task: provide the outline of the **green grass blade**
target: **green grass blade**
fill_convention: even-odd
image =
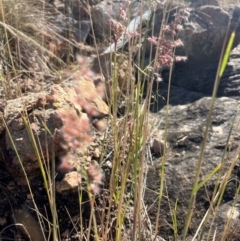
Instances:
[[[223,57],[223,60],[220,67],[219,77],[221,78],[225,70],[230,54],[233,44],[235,37],[236,33],[235,35],[235,31],[233,32],[232,33],[228,42],[228,43],[225,53]]]

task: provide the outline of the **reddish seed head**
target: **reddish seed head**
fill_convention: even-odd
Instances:
[[[102,171],[98,166],[97,164],[93,162],[93,163],[90,164],[87,170],[87,173],[91,182],[90,185],[91,191],[95,194],[99,194],[100,190],[100,186],[102,183],[103,175]]]
[[[71,167],[70,164],[66,163],[62,163],[58,166],[58,170],[62,173],[69,173],[67,172],[71,171]]]
[[[94,118],[102,118],[101,113],[96,109],[92,103],[96,97],[89,95],[86,99],[81,97],[82,89],[81,91],[81,86],[76,86],[75,90],[74,97],[73,102],[75,109],[79,110],[83,110],[85,113],[78,114],[77,112],[71,113],[67,110],[59,112],[59,115],[62,119],[64,123],[63,127],[61,129],[61,133],[65,143],[62,143],[63,148],[68,149],[76,149],[82,146],[85,142],[91,142],[92,138],[89,133],[90,131],[90,121]],[[102,173],[96,164],[90,164],[87,172],[91,181],[90,185],[92,192],[96,194],[100,192],[100,186],[102,183]],[[62,157],[61,161],[57,168],[60,172],[65,173],[72,171],[73,169],[72,164],[71,166],[73,156],[67,154],[66,156]],[[78,57],[78,60],[81,66],[81,70],[73,76],[74,78],[78,78],[83,75],[86,75],[91,78],[94,77],[95,74],[89,70],[87,66],[87,62],[82,57]],[[97,92],[100,96],[105,94],[105,89],[103,85],[97,85]],[[104,122],[98,121],[97,129],[102,130],[105,126]],[[123,31],[125,27],[121,25],[116,25],[117,28],[116,31]],[[75,97],[76,93],[78,97]]]

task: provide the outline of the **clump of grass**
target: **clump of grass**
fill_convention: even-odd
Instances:
[[[16,83],[24,82],[26,79],[30,78],[36,81],[43,81],[46,76],[55,79],[59,78],[59,67],[63,67],[64,63],[62,60],[62,51],[64,43],[74,46],[69,40],[65,39],[63,34],[63,29],[57,26],[53,16],[61,16],[61,13],[57,12],[51,5],[44,1],[16,0],[2,0],[0,3],[0,58],[1,56],[0,69],[1,81],[2,86],[6,89],[6,92],[13,88],[13,83],[16,84],[15,91],[18,94],[11,94],[19,96],[21,93],[20,87]],[[9,94],[8,98],[12,98]]]
[[[158,192],[158,209],[155,224],[144,222],[148,218],[147,209],[144,203],[144,195],[146,179],[148,152],[148,144],[151,133],[148,116],[152,94],[152,90],[156,75],[160,78],[158,71],[167,66],[172,72],[172,66],[175,61],[185,60],[184,56],[178,57],[174,55],[176,47],[182,44],[177,37],[183,21],[187,21],[189,14],[188,9],[176,9],[175,21],[162,27],[159,36],[153,36],[144,42],[140,36],[144,35],[141,31],[128,33],[127,30],[128,16],[126,7],[122,7],[119,14],[124,20],[126,25],[111,20],[110,24],[114,33],[113,40],[113,47],[110,57],[113,61],[113,73],[110,77],[112,82],[110,87],[109,104],[112,111],[109,118],[109,125],[107,126],[102,148],[102,153],[99,163],[103,164],[107,155],[111,163],[111,172],[107,180],[105,189],[99,188],[103,183],[103,174],[96,163],[91,163],[83,173],[88,179],[87,189],[90,205],[90,217],[87,218],[86,231],[84,229],[84,217],[80,214],[79,228],[82,240],[100,240],[104,241],[111,240],[146,240],[145,233],[146,229],[150,230],[151,239],[156,240],[159,230],[160,210],[164,187],[166,153],[168,126],[168,114],[171,83],[171,73],[169,80],[169,84],[166,113],[166,127],[164,135],[164,148],[163,157],[158,160],[161,164],[160,176],[161,180]],[[41,59],[45,64],[51,56],[40,40],[39,33],[43,39],[48,36],[45,31],[55,32],[53,27],[49,29],[42,28],[47,18],[44,14],[46,10],[42,2],[43,12],[29,14],[30,8],[24,8],[27,1],[17,0],[17,2],[6,1],[6,6],[1,5],[1,16],[0,29],[4,36],[2,41],[7,47],[6,52],[2,52],[4,64],[10,71],[12,77],[17,77],[26,65],[25,59],[35,59],[30,50],[35,49],[41,53]],[[65,141],[63,145],[67,151],[79,148],[84,144],[88,144],[91,138],[91,119],[100,117],[98,111],[87,101],[81,98],[81,86],[76,86],[75,91],[77,95],[74,99],[73,104],[77,110],[84,110],[87,114],[73,115],[67,111],[60,114],[64,121],[64,125],[60,131]],[[53,153],[51,160],[43,163],[52,163],[52,168],[42,163],[41,152],[38,148],[31,128],[28,127],[29,135],[35,148],[48,196],[51,209],[52,219],[49,223],[50,229],[53,234],[54,240],[60,240],[60,234],[56,204],[55,183],[55,168],[54,149],[49,151]],[[125,109],[119,118],[119,97],[117,65],[117,54],[123,54],[123,49],[118,44],[122,37],[130,37],[128,43],[128,56],[129,62],[135,62],[134,49],[136,42],[142,46],[143,52],[139,51],[137,70],[129,65],[129,73],[138,72],[139,80],[135,82],[128,74],[126,81],[126,88],[124,92],[125,102]],[[186,240],[193,213],[192,208],[195,203],[198,190],[203,187],[210,178],[221,170],[223,163],[210,171],[208,176],[202,182],[198,183],[210,120],[218,86],[219,78],[216,78],[216,84],[214,90],[212,102],[198,164],[196,168],[196,174],[189,202],[188,214],[182,236],[182,240]],[[220,174],[225,177],[223,183],[218,180],[212,201],[212,205],[219,205],[228,180],[233,168],[233,163],[226,175]],[[145,68],[141,68],[147,41],[153,43],[152,50],[156,51],[155,58],[150,65]],[[178,240],[179,228],[178,230],[177,200],[171,200],[175,207],[170,207],[173,224],[173,240]],[[70,155],[65,155],[59,166],[60,171],[67,172],[72,170],[68,158],[74,158]],[[80,74],[88,78],[94,78],[94,72],[84,65],[82,61]],[[96,195],[103,201],[103,208],[98,214],[97,210]],[[204,225],[208,218],[210,211],[208,211],[197,231],[204,230]],[[142,79],[145,79],[149,83],[145,94],[146,98],[142,99],[144,89]],[[21,15],[13,16],[10,7],[12,3],[14,7]],[[79,208],[81,211],[82,199],[82,191],[79,190]],[[27,51],[30,55],[21,59],[20,53],[24,53],[23,49]],[[110,144],[111,153],[104,153],[106,146]],[[38,210],[36,203],[34,203],[40,222],[42,217]],[[34,75],[40,71],[33,67],[30,72]],[[40,14],[40,22],[35,22],[35,14]],[[105,127],[103,123],[98,122],[99,130]],[[27,113],[24,117],[26,126],[28,126]],[[32,196],[31,186],[26,175],[29,189]],[[127,228],[125,223],[127,218],[131,221]],[[219,71],[220,78],[224,70],[223,66]],[[99,89],[99,94],[103,96],[103,89]],[[45,69],[41,69],[42,72],[48,71],[48,67]],[[3,68],[2,75],[7,78]],[[54,133],[49,133],[54,140]],[[46,235],[44,240],[51,240]],[[25,44],[31,39],[29,46]],[[239,156],[235,156],[234,164]],[[90,238],[93,232],[95,237]],[[164,16],[167,23],[166,12]],[[18,156],[20,164],[22,159]],[[49,131],[46,125],[46,133]],[[150,69],[152,74],[148,75]],[[40,26],[41,31],[36,27]]]
[[[142,222],[146,217],[143,211],[145,207],[143,202],[146,177],[146,155],[147,146],[150,136],[149,123],[148,116],[154,79],[154,74],[148,78],[148,87],[145,94],[146,96],[145,100],[142,99],[143,93],[143,80],[136,83],[130,78],[126,79],[126,105],[125,111],[119,120],[118,115],[118,83],[117,68],[114,68],[117,64],[117,56],[116,51],[121,53],[122,49],[119,46],[119,42],[123,43],[123,38],[129,36],[127,27],[122,24],[114,21],[110,21],[111,27],[114,32],[113,45],[112,50],[113,60],[113,72],[110,99],[110,105],[112,110],[111,125],[111,130],[113,150],[112,165],[112,170],[109,182],[109,191],[108,195],[109,203],[109,210],[106,215],[106,221],[104,227],[104,237],[110,235],[106,232],[110,229],[111,219],[111,214],[110,210],[115,206],[117,211],[116,220],[116,232],[114,240],[122,240],[123,236],[128,240],[138,240],[144,237],[143,229],[146,228]],[[181,15],[183,17],[171,25],[166,26],[161,35],[156,38],[156,58],[152,68],[153,72],[157,72],[158,69],[166,66],[171,67],[174,61],[181,60],[184,58],[174,58],[174,48],[178,46],[175,38],[177,34],[177,27],[179,27],[184,17],[186,17],[184,10]],[[140,42],[142,34],[141,29],[139,33],[132,32],[130,36],[135,38],[135,40],[130,39],[128,46],[128,58],[133,61],[133,54],[134,44],[139,44],[144,47],[145,43]],[[127,234],[123,234],[124,222],[127,214],[131,208],[130,202],[133,204],[132,216],[133,214],[132,225]],[[139,76],[147,75],[149,67],[145,69],[138,68],[139,72]],[[166,36],[167,32],[171,34],[172,38],[167,40]],[[126,15],[121,7],[120,15],[125,17]],[[140,57],[136,65],[141,66]],[[132,71],[131,66],[129,66],[129,74]],[[156,226],[155,234],[157,235],[158,227]]]

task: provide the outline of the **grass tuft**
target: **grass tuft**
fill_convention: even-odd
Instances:
[[[27,111],[21,116],[36,155],[50,209],[50,216],[42,214],[34,198],[32,187],[24,166],[5,120],[2,117],[8,135],[26,180],[44,240],[60,241],[62,232],[58,212],[56,188],[55,184],[56,170],[69,172],[73,170],[69,163],[69,159],[75,158],[69,153],[80,151],[84,144],[88,146],[95,137],[91,129],[95,124],[95,130],[104,132],[101,137],[101,152],[98,162],[92,161],[86,165],[82,160],[81,179],[77,193],[79,217],[74,219],[66,207],[64,207],[73,227],[72,231],[80,235],[77,240],[115,241],[160,240],[162,199],[168,198],[167,188],[165,184],[165,168],[167,161],[167,140],[168,140],[171,79],[174,63],[178,61],[186,61],[186,56],[175,56],[176,47],[184,45],[178,35],[184,22],[187,22],[190,12],[183,1],[167,1],[164,7],[163,22],[167,23],[170,11],[176,11],[174,20],[169,24],[162,26],[159,35],[149,37],[139,26],[150,26],[149,8],[143,19],[138,18],[138,27],[133,26],[134,20],[128,18],[128,3],[120,8],[119,17],[125,21],[120,22],[110,19],[108,27],[113,31],[112,41],[105,51],[109,56],[111,64],[112,73],[108,73],[109,87],[108,96],[102,86],[96,88],[98,96],[107,96],[110,112],[106,123],[102,121],[103,115],[91,104],[96,96],[91,96],[87,99],[82,98],[81,84],[73,89],[76,95],[72,99],[72,104],[77,112],[73,114],[66,110],[58,114],[63,121],[63,125],[59,132],[64,140],[63,145],[67,154],[61,158],[61,164],[57,167],[54,147],[55,133],[51,133],[48,127],[43,123],[46,134],[51,136],[52,143],[47,143],[48,149],[48,156],[44,157],[40,142],[34,134],[29,122]],[[93,81],[99,77],[87,64],[83,56],[72,56],[71,48],[63,54],[65,44],[76,47],[53,22],[55,14],[60,14],[44,1],[16,0],[0,0],[0,85],[5,89],[5,95],[11,94],[12,86],[15,82],[17,96],[23,95],[19,80],[31,78],[37,83],[48,77],[59,78],[59,72],[66,64],[66,59],[77,57],[81,69],[72,77],[81,78],[87,78]],[[198,162],[189,200],[189,205],[186,210],[185,224],[183,230],[179,229],[177,212],[179,200],[168,200],[172,224],[172,240],[187,240],[190,225],[193,221],[194,207],[199,190],[204,188],[208,182],[213,176],[217,176],[215,187],[210,203],[210,207],[207,211],[194,235],[193,240],[197,239],[201,240],[205,233],[206,226],[209,221],[214,222],[210,217],[214,212],[218,212],[228,181],[239,158],[240,146],[232,160],[230,166],[226,169],[227,148],[224,151],[220,164],[208,172],[204,179],[200,182],[201,169],[203,165],[203,156],[206,148],[208,135],[219,83],[226,67],[234,39],[235,33],[232,33],[225,52],[224,45],[215,83],[203,140],[200,150]],[[161,166],[159,174],[160,181],[159,189],[154,191],[157,195],[157,200],[152,205],[156,206],[156,218],[153,222],[148,213],[149,207],[144,203],[148,166],[148,162],[153,158],[149,147],[152,134],[157,124],[150,121],[149,114],[156,85],[161,79],[161,70],[169,69],[168,93],[166,102],[165,129],[163,135],[164,144],[162,156],[155,161]],[[231,215],[224,228],[222,240],[225,240],[231,223]],[[124,77],[120,78],[120,72],[123,65],[123,60],[127,60],[128,66]],[[233,127],[236,120],[237,110],[227,142],[230,142],[230,137],[237,134]],[[144,66],[147,48],[150,52],[151,60],[148,66]],[[16,223],[16,227],[21,225],[28,235],[29,240],[35,240],[28,231],[28,227],[22,224]],[[99,169],[105,167],[109,161],[109,172],[105,174]],[[234,208],[237,202],[235,197],[231,214],[234,215]],[[180,2],[181,8],[174,8],[176,2]],[[2,234],[10,225],[0,232],[0,240]],[[216,240],[216,230],[211,240]],[[240,185],[236,192],[236,198],[239,193]],[[97,48],[97,39],[93,40]],[[208,234],[210,241],[211,228]],[[88,209],[84,214],[84,206]],[[149,6],[154,3],[150,1]],[[84,187],[82,180],[86,183]]]

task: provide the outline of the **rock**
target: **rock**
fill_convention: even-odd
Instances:
[[[199,100],[188,104],[183,105],[169,106],[168,129],[168,136],[167,140],[169,145],[166,155],[165,178],[165,185],[167,192],[162,193],[168,197],[162,199],[161,210],[160,214],[161,218],[159,227],[159,235],[165,238],[173,235],[172,229],[168,224],[172,222],[171,212],[177,200],[177,209],[176,214],[179,234],[183,229],[193,182],[195,176],[197,164],[204,135],[205,127],[211,101],[211,97],[204,97]],[[199,183],[215,168],[221,163],[224,149],[226,147],[227,152],[224,159],[226,163],[222,168],[223,172],[227,170],[233,161],[233,157],[237,154],[240,141],[238,122],[240,115],[237,111],[238,101],[234,99],[226,97],[221,97],[216,100],[209,131],[207,137],[206,147],[204,152]],[[190,227],[190,232],[194,233],[197,229],[209,205],[209,196],[211,199],[217,177],[215,174],[198,192],[193,212],[193,218]],[[153,223],[156,217],[157,205],[151,205],[158,199],[158,194],[154,194],[151,190],[159,190],[160,184],[161,163],[160,161],[149,168],[147,179],[145,199],[145,204],[150,207],[148,214]],[[239,168],[236,162],[235,170],[232,174],[226,188],[222,202],[233,200],[238,186],[234,180],[239,180]],[[158,128],[159,133],[163,132],[165,128],[165,108],[155,114],[150,114],[158,119],[162,119],[161,123]],[[227,140],[234,116],[237,114],[230,140],[232,149],[228,146]],[[222,222],[222,228],[226,219],[226,215]],[[239,240],[239,236],[233,240]],[[231,231],[227,230],[229,236]],[[168,209],[170,204],[171,210]]]
[[[240,43],[237,47],[232,50],[228,63],[224,72],[223,76],[220,81],[218,93],[218,96],[226,96],[234,98],[238,100],[240,100]]]
[[[119,9],[120,6],[118,2],[115,6],[115,4],[112,6],[105,1],[103,1],[91,8],[91,15],[93,23],[94,33],[95,37],[98,39],[102,40],[105,38],[110,36],[110,29],[108,21],[113,17],[114,18],[118,17],[117,16],[117,11],[118,13]],[[114,5],[114,9],[113,7]]]
[[[14,209],[13,215],[14,215],[16,222],[17,223],[21,223],[24,227],[28,227],[27,234],[26,234],[25,230],[20,228],[19,230],[18,237],[20,239],[26,239],[30,237],[36,237],[36,239],[34,240],[39,241],[44,240],[44,235],[42,231],[41,226],[40,228],[37,220],[36,220],[34,215],[29,211],[29,207],[28,205],[24,205],[19,209]]]
[[[189,89],[183,87],[175,86],[175,82],[171,87],[170,104],[173,105],[182,105],[186,104],[191,103],[207,95],[205,92],[205,94],[200,92],[192,91]],[[156,112],[158,111],[166,105],[166,102],[168,94],[168,83],[162,82],[160,83],[155,83],[156,86],[153,87],[153,95],[155,95],[155,100],[156,98],[157,102],[152,101],[151,110],[151,111]],[[188,81],[190,87],[192,85],[192,81]]]
[[[176,104],[188,103],[198,99],[205,95],[209,96],[212,95],[213,89],[218,67],[218,63],[212,63],[207,66],[203,65],[195,68],[187,68],[184,64],[176,65],[173,73],[171,82],[173,86],[171,92],[171,103],[175,105]],[[219,97],[224,96],[232,97],[239,101],[240,97],[240,69],[239,65],[240,61],[240,44],[232,50],[227,66],[220,81],[217,94]],[[159,88],[162,96],[166,97],[166,88],[168,81],[168,74],[163,73],[163,77],[165,84],[161,83]],[[160,103],[167,103],[160,98],[159,98]]]
[[[240,235],[239,229],[240,229],[239,219],[240,215],[240,209],[239,207],[240,195],[236,196],[236,203],[234,199],[234,201],[230,201],[221,205],[220,206],[220,207],[215,209],[215,214],[210,215],[210,218],[203,235],[203,239],[206,239],[208,235],[208,237],[215,237],[216,240],[220,240],[223,236],[225,241],[229,239],[233,240],[237,240]],[[228,230],[228,232],[224,233],[224,229],[226,224],[226,219],[229,223]],[[218,230],[217,233],[214,234],[215,230]]]
[[[94,56],[91,62],[91,67],[94,72],[98,74],[103,74],[106,79],[108,79],[112,76],[113,72],[112,65],[112,58],[110,54],[102,54],[104,55]]]
[[[153,153],[157,155],[162,156],[164,151],[164,143],[163,141],[156,138],[153,138],[151,141],[151,146],[150,146]]]
[[[57,192],[61,193],[65,191],[73,190],[77,191],[79,186],[81,183],[81,176],[78,172],[74,171],[73,172],[67,173],[64,177],[62,181],[56,183],[56,188]]]
[[[138,40],[139,39],[140,33],[139,35],[140,31],[143,36],[145,34],[141,31],[140,30],[142,26],[146,25],[150,19],[152,13],[150,10],[146,10],[146,11],[142,13],[136,17],[131,20],[127,25],[125,31],[118,37],[117,42],[113,42],[109,47],[104,50],[102,54],[107,54],[107,53],[120,51],[122,49],[127,45],[127,43],[131,41],[131,50],[133,54],[133,56],[136,52],[137,54],[138,48],[135,43],[139,43],[136,39],[136,36]],[[134,40],[135,40],[133,43],[132,38],[135,38]]]
[[[195,8],[200,7],[206,5],[219,6],[219,4],[217,0],[189,0],[187,1],[191,3],[191,4],[190,6]]]
[[[123,23],[123,21],[120,17],[120,12],[121,6],[126,7],[127,7],[127,1],[123,0],[119,0],[121,1],[111,2],[103,1],[96,5],[91,8],[91,18],[93,22],[94,33],[96,38],[102,41],[111,36],[110,28],[109,24],[109,20],[112,19],[116,20]],[[129,13],[128,13],[130,16],[128,20],[131,20],[136,17],[142,15],[140,14],[148,9],[148,4],[144,2],[141,2],[137,0],[133,0],[130,4],[128,8]]]
[[[59,115],[59,113],[66,112],[73,114],[78,118],[81,114],[82,110],[75,108],[74,103],[75,88],[76,84],[79,84],[81,92],[81,98],[87,101],[89,107],[92,105],[100,116],[99,117],[108,115],[108,107],[104,101],[100,98],[94,85],[92,79],[80,77],[77,80],[67,81],[60,85],[54,85],[47,91],[41,92],[37,94],[30,94],[27,96],[8,101],[4,111],[4,115],[11,137],[6,133],[5,137],[6,143],[6,148],[9,154],[9,158],[6,164],[12,175],[20,183],[24,183],[25,177],[23,173],[19,162],[20,160],[26,172],[29,180],[33,177],[36,176],[39,169],[39,164],[37,160],[38,153],[37,155],[30,133],[31,130],[36,144],[36,147],[41,154],[39,154],[41,159],[45,159],[47,155],[52,155],[52,148],[54,147],[54,156],[60,156],[66,152],[66,150],[62,148],[63,139],[59,131],[63,124],[63,121]],[[19,156],[19,161],[15,151],[15,147]],[[28,124],[27,128],[24,119],[25,119]],[[11,139],[14,141],[14,147],[11,140]]]
[[[181,32],[179,37],[184,40],[184,50],[185,54],[188,58],[188,64],[192,65],[194,62],[194,65],[199,64],[204,61],[210,62],[214,61],[218,61],[221,53],[221,49],[224,42],[224,38],[226,33],[228,29],[228,24],[230,20],[230,14],[218,7],[210,6],[202,6],[196,13],[192,13],[192,17],[195,21],[191,19],[191,22],[185,23],[184,30]]]
[[[2,226],[7,223],[7,221],[5,217],[1,217],[0,220],[0,225]]]
[[[75,23],[73,27],[73,34],[74,38],[77,43],[85,43],[88,36],[90,32],[91,26],[91,22],[88,20],[84,20],[86,21],[82,21],[78,23]]]
[[[193,68],[199,68],[203,70],[208,67],[208,65],[219,61],[220,56],[224,41],[227,32],[231,33],[232,31],[236,30],[236,35],[233,47],[236,47],[240,40],[240,31],[239,33],[240,26],[238,22],[239,12],[239,6],[235,6],[234,8],[222,9],[218,6],[204,5],[197,9],[188,8],[189,14],[189,21],[185,21],[182,26],[183,30],[179,31],[178,36],[183,42],[184,46],[176,48],[176,55],[185,56],[189,59],[185,64],[186,72]],[[155,13],[154,22],[151,22],[151,28],[149,31],[149,36],[158,36],[162,25],[163,9],[159,8]],[[168,22],[174,21],[174,15],[177,10],[171,10]],[[183,8],[177,8],[178,10]]]
[[[214,83],[218,65],[218,60],[213,56],[208,59],[203,53],[202,55],[192,58],[191,63],[179,63],[175,64],[171,81],[168,132],[168,140],[169,147],[167,150],[165,172],[165,183],[167,191],[168,199],[162,201],[160,226],[164,226],[164,230],[160,228],[159,233],[165,238],[173,235],[172,231],[167,228],[167,223],[171,223],[171,212],[167,207],[170,199],[172,203],[178,202],[178,208],[177,212],[179,233],[183,230],[184,224],[197,163],[203,139],[211,98],[206,96],[212,95]],[[240,141],[239,130],[237,123],[240,117],[237,107],[240,99],[240,72],[239,68],[240,58],[240,45],[236,46],[237,40],[235,44],[236,47],[232,50],[224,73],[220,81],[212,119],[203,158],[200,181],[216,167],[218,166],[221,161],[224,149],[228,151],[225,158],[226,164],[223,168],[223,172],[227,170],[237,152]],[[217,240],[224,239],[229,236],[231,240],[238,240],[240,236],[239,232],[234,232],[233,229],[238,230],[236,219],[239,214],[238,203],[234,209],[234,215],[228,230],[225,230],[226,237],[223,237],[225,225],[229,217],[230,208],[234,200],[237,186],[234,180],[239,181],[239,165],[236,163],[224,193],[222,202],[219,208],[215,210],[217,216],[213,224],[210,235],[213,238],[213,232],[217,229]],[[191,221],[189,233],[194,233],[199,226],[205,213],[209,207],[209,197],[212,198],[213,190],[215,186],[216,176],[214,176],[206,183],[205,187],[200,189],[197,195],[192,222]],[[160,95],[158,104],[152,106],[152,110],[159,111],[156,118],[156,114],[152,114],[155,119],[162,119],[165,114],[166,108],[162,109],[166,103],[169,79],[168,71],[162,71],[163,82],[158,83],[159,92],[155,93]],[[160,182],[161,163],[154,165],[149,171],[147,181],[147,186],[148,190],[159,190]],[[150,206],[156,198],[151,191],[147,191],[145,196],[146,204]],[[210,14],[214,13],[226,15],[215,8],[205,6],[204,11],[208,9]],[[230,11],[236,23],[239,15],[238,7],[236,7]],[[236,114],[236,118],[229,144],[227,140],[232,121]],[[217,27],[224,24],[224,17],[218,21],[216,15],[213,19]],[[149,213],[149,215],[154,221],[156,210],[155,205]],[[203,236],[205,239],[212,224],[208,223]],[[162,133],[165,127],[165,120],[163,119],[158,132]],[[192,240],[193,236],[190,234],[186,240]],[[201,42],[207,46],[207,39]],[[198,65],[202,60],[203,64]],[[230,235],[234,233],[234,238]],[[219,51],[221,50],[219,42]]]
[[[70,16],[72,20],[75,20],[80,21],[84,19],[88,19],[89,17],[89,7],[91,10],[91,7],[101,2],[103,0],[97,0],[83,1],[73,0],[69,2],[70,1],[58,0],[52,0],[51,3],[54,7],[64,15],[69,16]]]
[[[96,109],[102,118],[108,115],[109,113],[109,108],[106,103],[102,100],[101,96],[98,94],[95,86],[91,78],[83,77],[82,77],[80,72],[76,72],[73,77],[77,80],[75,80],[75,85],[79,86],[80,94],[81,99],[87,100],[92,106],[96,108]]]
[[[60,129],[63,123],[59,117],[56,110],[61,108],[66,109],[73,110],[73,106],[70,105],[69,101],[69,97],[63,89],[57,88],[58,93],[53,91],[49,96],[46,92],[44,92],[37,94],[31,94],[25,97],[8,101],[4,113],[4,115],[11,138],[6,133],[6,148],[10,155],[10,159],[6,164],[14,177],[21,183],[23,180],[18,180],[25,177],[24,176],[19,162],[21,161],[30,180],[35,175],[35,171],[40,168],[37,159],[37,154],[34,147],[33,141],[30,136],[29,131],[32,131],[38,150],[46,157],[48,150],[51,154],[51,147],[53,140],[51,136],[47,132],[45,125],[47,126],[49,131],[54,134],[55,130]],[[61,139],[57,132],[53,143],[56,156],[62,152],[60,145]],[[20,158],[20,160],[17,158],[11,139],[13,140],[16,149]],[[27,128],[24,122],[24,117],[29,124]],[[50,100],[53,95],[55,99]]]
[[[98,158],[100,157],[101,153],[101,152],[97,147],[93,152],[93,157]]]

